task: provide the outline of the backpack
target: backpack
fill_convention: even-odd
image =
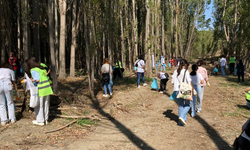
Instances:
[[[165,73],[165,76],[168,81],[169,79],[169,77],[168,73]]]

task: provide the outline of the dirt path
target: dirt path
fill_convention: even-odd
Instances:
[[[89,103],[94,112],[102,116],[110,119],[103,119],[95,126],[88,130],[82,129],[76,130],[70,127],[58,132],[51,134],[44,134],[45,131],[49,131],[60,127],[70,121],[63,119],[55,119],[48,125],[44,127],[33,126],[30,119],[20,119],[16,124],[12,125],[5,130],[1,126],[0,145],[0,149],[55,149],[62,150],[66,149],[93,150],[135,150],[139,149],[176,150],[229,150],[236,136],[240,134],[241,127],[247,119],[241,115],[250,116],[249,110],[245,106],[245,101],[243,89],[249,86],[249,81],[244,85],[238,85],[235,76],[228,76],[226,79],[219,76],[212,76],[210,79],[211,88],[206,87],[205,90],[202,112],[193,118],[188,115],[187,121],[187,125],[184,127],[177,126],[178,116],[178,107],[175,101],[169,100],[169,97],[172,93],[173,86],[168,82],[166,94],[160,94],[156,91],[151,90],[150,84],[146,87],[137,88],[133,85],[125,84],[121,83],[114,86],[114,97],[109,99],[104,99],[101,92],[98,93],[96,100]],[[76,134],[79,136],[71,136]],[[129,83],[128,79],[126,82]]]
[[[171,95],[173,87],[169,84],[167,85],[168,89],[167,93],[162,95],[155,91],[151,91],[149,86],[138,89],[131,89],[129,91],[119,91],[112,100],[122,104],[129,109],[129,113],[119,111],[114,114],[114,120],[110,121],[102,121],[99,127],[82,140],[77,141],[70,145],[68,145],[66,149],[103,149],[111,150],[109,149],[142,149],[179,150],[181,149],[190,150],[198,149],[203,150],[226,150],[231,149],[231,146],[236,136],[240,135],[240,130],[246,119],[238,116],[242,108],[239,108],[239,105],[245,105],[244,94],[241,93],[244,86],[238,85],[230,81],[225,81],[225,78],[217,77],[211,77],[210,80],[211,88],[206,87],[205,90],[202,112],[197,117],[192,118],[188,114],[187,126],[183,127],[177,126],[178,116],[178,111],[177,104],[173,101],[169,99],[169,95]],[[107,112],[113,111],[109,108],[103,110]],[[234,87],[228,86],[227,83],[235,85]],[[234,99],[230,99],[233,95]]]

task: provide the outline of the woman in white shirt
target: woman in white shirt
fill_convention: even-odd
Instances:
[[[191,116],[194,117],[196,116],[196,109],[195,111],[197,97],[199,97],[200,99],[201,95],[201,84],[205,83],[204,82],[204,79],[200,73],[197,73],[198,67],[195,63],[193,66],[192,64],[192,72],[190,74],[191,79],[192,79],[191,83],[192,83],[194,89],[196,90],[197,94],[195,95],[193,95],[193,101],[191,103]]]
[[[2,126],[6,125],[10,120],[11,123],[15,123],[16,121],[14,106],[13,97],[13,91],[12,84],[13,84],[16,91],[17,91],[17,86],[16,84],[14,70],[13,72],[12,67],[9,63],[5,63],[1,66],[0,70],[1,74],[0,72],[0,112],[1,122]],[[7,117],[5,99],[4,94],[5,95],[7,100],[8,114],[8,119]]]
[[[144,72],[145,68],[145,64],[143,55],[142,54],[136,62],[135,62],[134,66],[137,67],[137,71],[138,83],[138,88],[140,88],[140,78],[142,75],[143,82],[143,86],[146,86],[147,84],[145,82],[144,74],[145,70]]]
[[[185,75],[185,77],[184,82],[190,84],[191,84],[191,80],[190,75],[188,69],[187,71],[188,65],[187,60],[183,59],[180,62],[178,69],[174,71],[174,73],[172,77],[172,84],[174,84],[174,92],[178,95],[180,88],[180,84],[182,81],[184,77],[184,73]],[[178,125],[182,126],[185,125],[186,125],[187,115],[188,112],[190,108],[190,100],[186,100],[181,98],[176,98],[177,101],[179,106],[178,105],[179,119]]]

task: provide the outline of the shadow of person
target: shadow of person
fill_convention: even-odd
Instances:
[[[176,122],[177,124],[178,122],[178,116],[171,112],[174,110],[170,110],[168,109],[167,111],[163,112],[163,115],[166,115],[164,116],[171,119],[169,120],[172,120]]]

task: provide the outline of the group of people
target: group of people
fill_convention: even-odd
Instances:
[[[42,63],[39,63],[33,56],[32,58],[28,59],[23,63],[22,67],[24,71],[28,76],[33,83],[38,87],[38,106],[34,108],[36,116],[36,120],[31,121],[34,125],[38,125],[43,126],[47,124],[48,124],[49,112],[50,99],[50,95],[53,94],[52,87],[51,89],[50,83],[51,85],[51,81],[48,76],[48,75],[50,71],[46,65]],[[12,59],[10,58],[9,62],[4,63],[1,65],[0,72],[1,72],[0,77],[0,109],[1,125],[4,126],[9,123],[15,123],[16,119],[13,98],[13,86],[16,93],[17,91],[16,76],[15,74],[16,60],[15,58]],[[7,106],[5,100],[5,98],[7,102]],[[7,110],[8,112],[8,117],[7,114]]]
[[[215,67],[213,72],[217,75],[218,70],[220,69],[223,77],[227,76],[226,75],[226,66],[228,66],[228,68],[227,68],[230,72],[231,76],[234,72],[238,77],[238,83],[240,83],[244,84],[244,77],[245,73],[246,73],[244,64],[243,63],[242,59],[239,59],[237,66],[236,63],[236,61],[234,57],[230,57],[229,59],[229,63],[227,63],[227,61],[224,55],[223,54],[220,58],[219,56],[219,60],[214,62]],[[236,66],[235,68],[235,64]]]

